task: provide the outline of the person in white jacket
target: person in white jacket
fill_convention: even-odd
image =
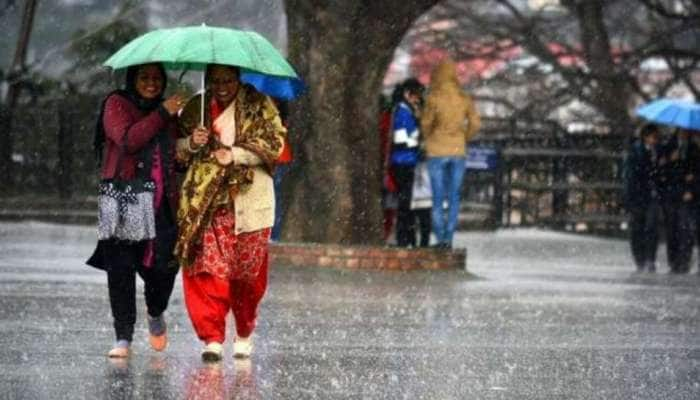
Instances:
[[[431,226],[431,213],[433,201],[432,198],[433,195],[426,161],[422,161],[417,164],[415,169],[413,186],[412,190],[411,209],[418,222],[420,235],[419,247],[428,247],[430,242]],[[414,236],[412,245],[416,248],[416,241]]]

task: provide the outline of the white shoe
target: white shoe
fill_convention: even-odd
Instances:
[[[234,343],[234,358],[248,358],[251,354],[254,346],[253,345],[252,335],[246,338],[243,338],[236,336]]]
[[[222,360],[223,350],[223,344],[216,342],[211,342],[206,345],[202,351],[202,360],[206,362],[216,362]]]

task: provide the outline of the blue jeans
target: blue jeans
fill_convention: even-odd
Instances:
[[[455,229],[456,229],[460,205],[460,197],[462,184],[465,173],[465,157],[429,157],[427,163],[432,187],[433,197],[432,212],[431,216],[432,222],[432,229],[437,239],[438,244],[449,245],[451,246]],[[448,207],[446,216],[443,205],[445,200],[447,200]]]
[[[279,164],[276,168],[273,178],[275,198],[275,212],[274,223],[271,234],[271,240],[275,241],[279,241],[281,237],[283,212],[282,214],[282,206],[281,185],[283,179],[290,169],[290,164]]]

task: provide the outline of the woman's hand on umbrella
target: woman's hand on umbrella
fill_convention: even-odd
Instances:
[[[208,143],[209,139],[210,133],[208,129],[204,127],[196,127],[193,131],[191,138],[192,142],[195,146],[202,146]]]
[[[174,94],[163,101],[163,106],[170,115],[174,115],[185,105],[186,101],[182,94]]]

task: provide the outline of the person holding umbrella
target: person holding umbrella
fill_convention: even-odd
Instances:
[[[275,163],[281,153],[286,130],[282,125],[278,112],[269,96],[291,100],[303,92],[305,86],[292,67],[272,44],[256,32],[203,25],[152,30],[131,41],[110,57],[104,64],[116,69],[149,62],[161,62],[166,68],[202,71],[202,87],[204,94],[191,99],[180,115],[179,125],[182,137],[177,142],[177,158],[188,167],[181,190],[177,218],[179,230],[174,252],[182,268],[186,304],[196,332],[205,345],[202,355],[204,360],[220,360],[222,356],[226,315],[232,310],[236,321],[237,338],[234,344],[234,355],[247,358],[252,350],[251,335],[255,326],[257,307],[266,290],[268,259],[267,247],[274,218],[274,191],[272,177]]]
[[[671,273],[685,273],[689,272],[693,244],[692,219],[697,217],[694,209],[698,199],[698,178],[697,171],[700,160],[700,149],[691,139],[691,131],[700,130],[700,105],[680,99],[657,99],[636,109],[637,115],[653,122],[677,128],[676,134],[664,146],[659,161],[659,190],[664,216],[667,241],[667,255]]]
[[[183,270],[183,283],[186,306],[197,335],[205,344],[202,354],[203,361],[221,361],[225,336],[226,316],[232,310],[236,325],[234,356],[244,358],[252,352],[252,333],[255,326],[258,306],[266,290],[268,269],[268,243],[274,220],[274,192],[272,175],[276,161],[281,153],[286,132],[273,101],[250,85],[240,83],[240,68],[226,65],[209,65],[206,70],[206,92],[190,100],[180,116],[180,130],[187,140],[179,142],[178,158],[189,167],[182,186],[178,217],[179,235],[175,251]],[[201,116],[202,100],[204,112]]]
[[[694,223],[694,237],[692,241],[698,245],[700,255],[700,142],[700,130],[688,130],[690,137],[690,141],[693,143],[698,155],[690,166],[687,176],[690,180],[689,185],[692,194],[691,209],[691,216]],[[700,261],[699,259],[697,273],[700,274]],[[692,248],[690,252],[692,254]]]
[[[693,245],[693,216],[693,206],[696,202],[694,196],[696,181],[695,171],[700,160],[700,149],[690,138],[690,132],[686,129],[678,129],[673,137],[665,144],[662,159],[660,165],[660,191],[665,224],[668,263],[671,273],[685,273],[689,271]]]
[[[142,172],[149,175],[155,183],[154,209],[156,228],[156,234],[154,240],[134,241],[112,239],[100,240],[94,253],[86,264],[106,271],[110,302],[117,342],[107,355],[112,358],[124,358],[129,356],[136,318],[136,273],[144,280],[149,339],[152,348],[157,351],[163,351],[167,345],[166,326],[163,314],[167,307],[178,269],[172,255],[175,233],[175,212],[177,205],[177,194],[173,160],[176,131],[175,116],[184,104],[184,99],[179,93],[163,99],[166,83],[166,72],[160,63],[129,66],[127,70],[125,89],[112,92],[106,98],[103,104],[95,135],[95,152],[102,163],[101,173],[102,179],[130,179]],[[149,164],[150,170],[139,171]]]

